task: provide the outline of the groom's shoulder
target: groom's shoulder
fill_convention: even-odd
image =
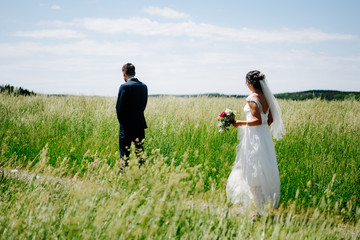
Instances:
[[[142,85],[146,86],[146,84],[139,80],[140,79],[135,78],[131,81],[129,81],[123,84],[126,84],[128,86],[137,86]]]
[[[120,89],[124,89],[131,88],[135,87],[136,88],[140,86],[145,87],[147,88],[146,84],[142,82],[137,79],[135,80],[137,81],[128,81],[124,83],[120,86]]]
[[[120,88],[127,88],[127,87],[132,85],[133,84],[129,81],[127,82],[126,82],[122,84],[121,84]]]

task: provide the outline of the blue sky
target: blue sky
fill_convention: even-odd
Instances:
[[[150,94],[193,94],[204,93],[249,94],[244,81],[247,72],[256,69],[264,72],[274,93],[289,92],[317,89],[352,91],[360,91],[360,1],[354,0],[335,1],[331,0],[304,1],[278,0],[271,1],[213,0],[200,1],[150,0],[129,1],[101,0],[56,1],[50,0],[36,1],[0,0],[0,85],[9,84],[41,93],[116,96],[119,86],[123,82],[121,68],[124,63],[131,62],[135,64],[138,78],[147,84]]]

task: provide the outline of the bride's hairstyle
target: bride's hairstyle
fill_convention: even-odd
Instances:
[[[259,81],[264,79],[265,77],[265,75],[259,71],[258,70],[255,70],[248,72],[246,76],[246,82],[253,85],[254,88],[262,91],[261,85]]]

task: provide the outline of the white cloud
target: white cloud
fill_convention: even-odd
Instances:
[[[329,88],[329,82],[335,79],[344,79],[348,81],[355,81],[353,75],[358,77],[360,56],[355,53],[349,56],[344,53],[339,54],[307,51],[303,43],[315,43],[335,40],[340,42],[330,43],[335,46],[355,40],[358,46],[359,36],[348,34],[328,33],[318,29],[284,29],[270,30],[239,28],[228,28],[211,24],[193,22],[180,14],[177,18],[186,20],[176,21],[155,21],[148,18],[86,18],[63,21],[39,22],[37,27],[48,29],[33,31],[17,31],[9,35],[21,37],[29,37],[31,41],[24,42],[17,41],[0,44],[0,59],[5,63],[0,66],[0,79],[24,81],[18,84],[33,90],[37,89],[25,84],[27,81],[38,82],[38,86],[55,93],[72,91],[68,89],[81,89],[86,93],[90,93],[102,86],[104,95],[115,95],[121,76],[120,66],[127,61],[133,62],[137,67],[139,76],[148,84],[151,93],[173,93],[177,94],[213,92],[246,94],[247,90],[243,83],[246,72],[253,69],[260,69],[268,75],[273,87],[274,92]],[[171,18],[166,8],[146,8],[149,14]],[[54,39],[70,39],[66,41],[50,41]],[[349,77],[344,78],[343,72],[349,73]],[[38,41],[38,39],[53,38],[45,41]],[[332,88],[342,89],[341,86]]]
[[[54,44],[44,44],[31,42],[13,43],[0,43],[0,57],[13,56],[30,56],[37,53],[43,53],[55,55],[60,56],[71,56],[75,57],[80,56],[94,56],[99,57],[104,56],[106,57],[113,56],[117,57],[122,56],[146,56],[148,53],[145,47],[140,47],[143,45],[133,42],[99,42],[88,40],[83,40],[85,41],[80,41],[68,43]]]
[[[25,31],[17,31],[13,33],[9,34],[9,35],[18,37],[22,37],[39,38],[37,39],[44,38],[54,38],[59,39],[78,38],[83,38],[87,36],[74,30],[68,29],[47,29],[45,30]]]
[[[42,26],[59,27],[73,27],[77,25],[74,22],[75,20],[71,22],[65,22],[57,20],[53,20],[55,21],[40,21],[35,25]]]
[[[58,5],[53,5],[52,4],[51,9],[57,10],[61,10],[62,8]]]
[[[244,84],[244,77],[247,71],[254,69],[259,69],[267,73],[273,91],[277,93],[282,92],[315,89],[326,89],[330,88],[344,90],[345,86],[336,86],[328,84],[335,79],[342,79],[344,72],[357,73],[360,60],[359,56],[347,57],[329,55],[302,50],[284,49],[280,50],[260,48],[256,46],[250,48],[245,47],[234,50],[233,46],[228,46],[221,49],[212,48],[211,43],[200,48],[189,46],[185,43],[173,42],[165,47],[163,42],[157,44],[152,41],[147,43],[125,42],[76,41],[71,43],[50,44],[36,43],[14,43],[0,44],[0,59],[6,59],[6,64],[0,65],[0,79],[22,79],[18,85],[36,91],[43,86],[45,92],[61,93],[82,90],[84,94],[90,94],[94,92],[105,95],[116,95],[116,89],[121,82],[121,65],[127,61],[133,62],[137,66],[139,77],[148,84],[151,94],[161,93],[166,94],[203,93],[216,92],[232,94],[247,94],[248,90]],[[25,85],[31,78],[31,82],[38,81],[39,87]],[[351,76],[345,81],[356,81]],[[180,47],[180,51],[174,52],[174,47]],[[64,80],[75,79],[65,84]],[[54,83],[63,83],[55,87]],[[172,51],[166,51],[168,47]],[[103,87],[103,91],[97,89]]]
[[[176,19],[186,19],[190,17],[188,14],[181,12],[179,12],[170,8],[164,8],[149,6],[151,7],[144,8],[142,11],[151,15],[160,16],[165,18]]]
[[[145,18],[116,19],[100,18],[85,18],[83,19],[77,19],[70,22],[63,22],[59,21],[53,22],[42,22],[41,25],[66,26],[75,26],[98,32],[117,34],[127,33],[132,34],[136,34],[146,36],[166,36],[173,37],[186,36],[218,41],[246,42],[255,43],[276,43],[280,42],[295,43],[310,43],[334,40],[359,40],[358,36],[349,34],[327,33],[320,30],[311,28],[299,30],[284,29],[274,30],[264,30],[241,28],[243,29],[227,28],[214,25],[189,21],[178,23],[162,23]]]

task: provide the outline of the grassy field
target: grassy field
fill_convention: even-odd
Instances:
[[[138,169],[135,156],[131,157],[130,166],[123,175],[119,173],[118,132],[114,98],[88,97],[11,97],[0,94],[0,165],[1,169],[0,178],[0,239],[55,239],[173,239],[258,239],[263,238],[288,239],[339,239],[358,239],[360,235],[360,102],[355,100],[337,101],[309,100],[303,101],[279,100],[287,133],[283,140],[275,142],[281,181],[281,207],[252,224],[250,220],[253,210],[244,210],[227,202],[225,191],[226,180],[231,170],[237,143],[237,131],[233,128],[228,133],[219,133],[217,127],[217,115],[227,107],[238,111],[238,118],[244,118],[242,111],[246,99],[199,97],[195,98],[151,97],[146,112],[149,127],[146,131],[145,153],[146,165]]]

